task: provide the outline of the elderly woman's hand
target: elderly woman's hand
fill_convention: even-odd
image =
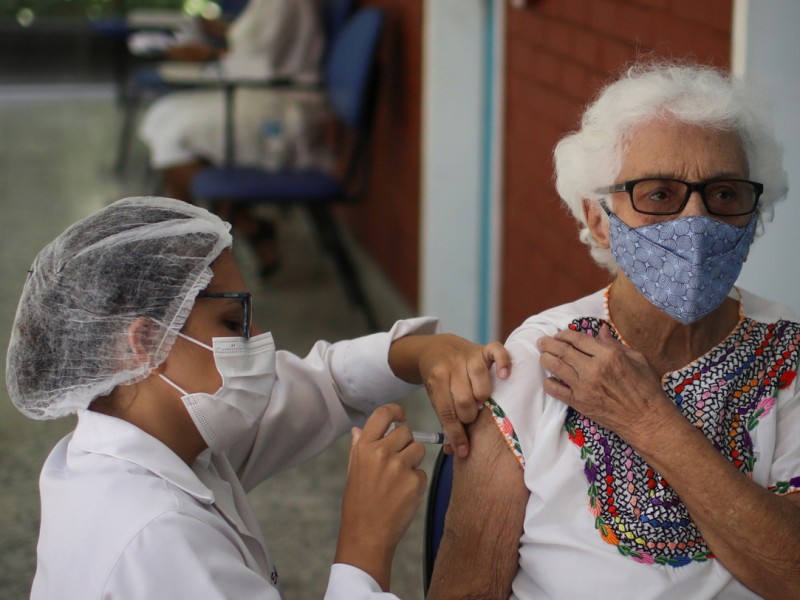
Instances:
[[[461,457],[466,457],[469,452],[469,442],[463,425],[474,422],[483,403],[488,399],[492,390],[491,369],[494,364],[499,378],[504,379],[508,377],[511,367],[511,358],[503,345],[497,342],[481,345],[451,334],[409,336],[395,340],[390,350],[390,364],[395,374],[407,381],[424,384],[446,435],[448,444],[445,448],[446,453],[454,452]]]
[[[614,339],[605,323],[600,329],[597,337],[569,330],[562,330],[552,337],[542,337],[538,343],[541,367],[551,374],[543,383],[546,393],[562,401],[602,426],[613,431],[634,446],[639,439],[677,413],[674,405],[663,392],[658,378],[642,354],[633,350]]]

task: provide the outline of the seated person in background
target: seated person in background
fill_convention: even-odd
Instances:
[[[739,81],[708,67],[679,63],[641,63],[604,89],[583,115],[580,130],[563,138],[554,150],[558,192],[580,225],[580,239],[590,246],[594,259],[611,271],[614,280],[606,289],[528,319],[506,341],[514,366],[513,376],[498,385],[470,432],[470,458],[455,461],[454,489],[428,599],[463,598],[575,599],[580,598],[695,599],[800,598],[800,395],[796,376],[800,354],[800,325],[787,308],[733,286],[757,229],[772,216],[773,203],[784,198],[788,189],[780,149],[762,107]]]
[[[384,404],[407,393],[424,380],[453,445],[462,456],[467,452],[466,435],[457,419],[473,420],[490,391],[489,369],[494,362],[503,373],[509,369],[508,355],[499,343],[480,346],[451,335],[435,335],[436,319],[420,318],[397,322],[390,332],[334,343],[319,341],[304,359],[276,349],[271,336],[253,324],[251,299],[233,256],[228,224],[201,208],[166,198],[135,198],[118,201],[70,227],[36,256],[23,290],[8,349],[6,379],[11,400],[24,415],[40,420],[78,414],[75,430],[58,443],[46,461],[40,479],[42,511],[37,564],[32,599],[282,599],[278,573],[245,493],[272,475],[309,460],[372,413],[362,432],[355,430],[336,556],[326,599],[387,598],[393,553],[423,497],[427,477],[419,468],[425,452],[405,426],[386,434],[392,422],[405,420],[401,406]]]
[[[319,8],[314,0],[251,0],[227,30],[227,47],[221,50],[209,44],[194,44],[171,47],[168,52],[175,59],[206,61],[216,57],[220,60],[203,68],[223,77],[258,79],[282,78],[306,82],[318,82],[325,43]],[[207,164],[222,165],[225,159],[224,97],[222,90],[185,90],[164,95],[150,106],[141,125],[140,136],[149,149],[151,165],[161,174],[164,195],[191,202],[190,186],[192,177]],[[262,125],[267,122],[282,123],[290,113],[293,131],[284,132],[288,137],[302,137],[306,122],[317,119],[323,108],[323,98],[315,92],[245,88],[237,90],[234,106],[235,160],[238,165],[257,166],[261,164]],[[278,265],[279,257],[274,224],[265,220],[259,221],[245,213],[230,216],[234,225],[254,248],[260,263],[260,271],[263,276],[271,274]],[[298,167],[309,166],[314,159],[308,151],[298,158]],[[168,64],[162,70],[174,67]]]
[[[220,49],[227,47],[226,36],[232,20],[242,12],[246,2],[233,1],[209,5],[219,10],[192,17],[181,10],[145,9],[129,11],[126,16],[127,25],[134,31],[127,36],[127,46],[132,55],[145,58],[162,60],[167,59],[179,61],[202,62],[221,57]]]

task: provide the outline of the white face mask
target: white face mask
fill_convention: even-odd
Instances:
[[[215,394],[203,393],[188,393],[164,375],[158,374],[162,379],[181,392],[183,401],[195,425],[208,446],[214,452],[219,452],[230,447],[255,430],[266,412],[276,378],[275,365],[276,356],[274,343],[270,333],[265,333],[246,340],[241,337],[213,337],[213,347],[180,333],[181,337],[213,352],[216,366],[223,384]]]

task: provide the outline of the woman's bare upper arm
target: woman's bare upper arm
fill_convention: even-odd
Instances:
[[[495,599],[508,597],[512,580],[517,572],[519,541],[522,531],[525,509],[529,493],[524,484],[522,469],[494,422],[489,410],[485,408],[470,429],[470,453],[467,459],[455,459],[453,491],[445,523],[445,527],[432,577],[428,600],[441,600],[446,598]]]

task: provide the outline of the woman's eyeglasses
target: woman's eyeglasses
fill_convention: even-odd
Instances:
[[[682,212],[686,206],[692,193],[698,191],[709,214],[717,216],[730,217],[747,215],[754,212],[764,188],[763,184],[753,181],[737,179],[713,180],[694,183],[668,178],[644,178],[629,181],[595,190],[600,194],[628,192],[633,208],[638,212],[651,215],[673,215]]]
[[[226,292],[214,293],[201,291],[196,298],[210,298],[233,299],[237,299],[241,301],[243,311],[242,318],[242,335],[245,340],[249,340],[250,336],[252,321],[252,294],[248,292]]]

